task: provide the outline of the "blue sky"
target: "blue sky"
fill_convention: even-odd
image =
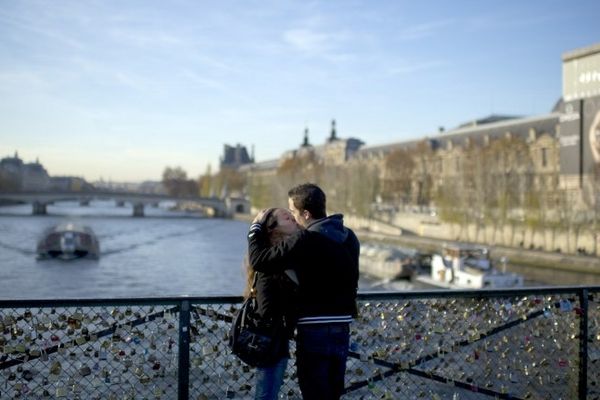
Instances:
[[[447,128],[491,114],[538,115],[548,113],[561,94],[561,55],[567,51],[600,42],[600,1],[361,1],[181,1],[62,1],[0,0],[0,158],[18,152],[28,162],[38,157],[52,175],[80,175],[91,181],[101,178],[123,181],[158,180],[165,166],[182,166],[192,178],[204,172],[208,163],[216,170],[224,144],[254,146],[257,161],[269,160],[300,144],[305,126],[309,127],[312,144],[325,142],[332,118],[336,118],[339,136],[361,138],[368,146],[434,135],[440,125]]]

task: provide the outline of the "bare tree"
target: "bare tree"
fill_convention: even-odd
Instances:
[[[348,166],[349,177],[348,181],[348,185],[350,192],[350,205],[351,209],[346,211],[353,214],[365,217],[371,217],[371,207],[375,200],[380,188],[379,179],[379,172],[377,168],[359,163],[353,163]]]
[[[213,180],[214,193],[219,197],[224,197],[232,195],[237,196],[241,196],[246,186],[246,176],[234,168],[222,167],[220,171],[214,176]]]
[[[202,197],[207,197],[211,196],[211,189],[213,177],[211,171],[211,165],[207,163],[207,167],[204,175],[200,176],[198,180],[199,196]]]
[[[187,172],[178,166],[176,167],[166,167],[163,172],[162,179],[163,184],[169,194],[176,197],[197,196],[198,192],[197,182],[187,179]]]
[[[430,140],[421,140],[411,151],[414,163],[413,172],[413,186],[412,190],[413,194],[413,201],[420,206],[429,206],[432,200],[433,174],[439,171],[434,171],[435,165],[436,165],[434,152]]]
[[[313,152],[309,152],[293,156],[286,159],[281,163],[277,170],[277,176],[281,183],[289,187],[305,182],[318,182],[322,179],[324,168],[323,164]]]
[[[492,141],[486,149],[486,164],[490,173],[490,179],[488,183],[489,193],[486,189],[486,195],[490,194],[490,199],[486,201],[490,208],[490,213],[494,222],[494,237],[498,228],[504,232],[506,226],[510,227],[510,244],[514,244],[515,232],[517,226],[523,225],[524,219],[523,212],[525,201],[525,194],[527,190],[527,177],[532,165],[526,142],[521,138],[508,135],[502,138]]]
[[[275,176],[268,176],[256,174],[252,176],[251,180],[248,183],[248,192],[250,199],[252,205],[260,209],[271,207],[275,204],[277,204],[274,195],[274,187],[278,182]]]
[[[415,162],[411,153],[408,149],[400,148],[389,153],[384,160],[384,168],[382,182],[381,186],[382,190],[381,192],[383,200],[394,204],[400,204],[405,205],[410,203],[413,177],[413,172],[415,169]]]

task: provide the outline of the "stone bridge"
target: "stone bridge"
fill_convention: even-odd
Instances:
[[[90,201],[95,200],[114,200],[117,204],[121,206],[127,203],[131,204],[133,209],[133,216],[140,217],[144,216],[144,209],[146,205],[155,205],[162,201],[169,201],[194,203],[213,210],[214,217],[230,217],[236,213],[250,213],[250,203],[247,199],[230,197],[223,199],[215,197],[177,197],[166,195],[119,192],[103,192],[97,191],[95,192],[10,192],[0,193],[0,200],[9,200],[32,204],[32,215],[43,215],[47,214],[47,205],[55,202],[64,201],[78,201],[82,205],[89,205]]]

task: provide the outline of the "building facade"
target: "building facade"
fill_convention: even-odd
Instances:
[[[6,157],[0,160],[0,189],[8,191],[27,191],[48,190],[50,187],[50,178],[44,167],[40,164],[38,160],[32,163],[25,163],[19,157],[17,151],[13,157]]]
[[[510,190],[515,185],[522,188],[521,197],[533,191],[545,201],[556,205],[558,191],[579,208],[598,203],[598,172],[600,164],[600,44],[563,54],[563,96],[548,114],[527,117],[496,115],[465,123],[454,129],[432,133],[418,140],[396,142],[368,147],[358,138],[338,138],[335,120],[324,144],[314,145],[310,144],[308,128],[304,133],[304,139],[299,147],[286,152],[278,159],[244,165],[239,170],[246,174],[249,186],[260,181],[264,185],[279,175],[286,165],[307,168],[300,160],[310,160],[311,167],[334,168],[360,168],[371,171],[381,183],[374,186],[378,192],[373,194],[373,201],[385,201],[386,191],[390,191],[409,175],[410,187],[401,202],[429,206],[435,205],[436,196],[444,187],[462,185],[465,192],[476,187],[480,190],[490,184],[485,180],[506,181]]]
[[[51,177],[41,163],[37,160],[31,163],[26,163],[19,157],[16,151],[13,157],[6,157],[0,160],[0,190],[7,192],[13,192],[26,191],[30,192],[41,191],[84,191],[89,192],[94,190],[94,187],[82,178],[78,177],[65,176],[59,177]]]

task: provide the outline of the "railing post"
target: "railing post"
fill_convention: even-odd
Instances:
[[[180,305],[179,332],[179,345],[178,368],[178,400],[187,400],[189,396],[189,360],[190,318],[190,304],[189,300],[183,300]]]
[[[580,359],[579,366],[579,399],[586,399],[587,395],[587,386],[588,378],[587,374],[588,366],[587,359],[588,361],[588,338],[589,334],[588,329],[588,314],[589,310],[588,303],[588,289],[582,288],[579,293],[581,310],[580,329],[580,350],[579,355]]]

